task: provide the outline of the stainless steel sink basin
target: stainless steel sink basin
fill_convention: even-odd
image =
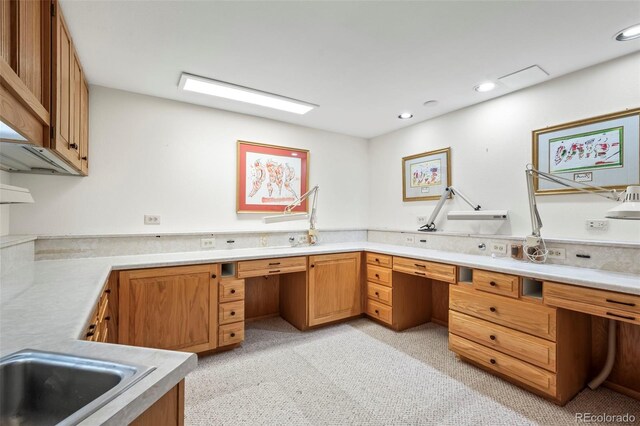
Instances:
[[[127,365],[101,360],[70,355],[30,350],[24,350],[0,359],[0,425],[75,425],[97,410],[155,369],[154,367]]]

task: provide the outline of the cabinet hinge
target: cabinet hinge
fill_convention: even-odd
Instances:
[[[52,2],[51,5],[51,16],[54,17],[55,17],[55,3]]]

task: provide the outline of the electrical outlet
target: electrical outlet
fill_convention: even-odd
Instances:
[[[411,244],[415,243],[415,237],[412,235],[406,235],[405,238],[405,243],[407,243]]]
[[[429,219],[425,216],[418,216],[417,219],[417,224],[419,225],[423,225],[427,224],[427,219]]]
[[[507,254],[507,245],[503,243],[491,243],[491,253],[500,254]]]
[[[566,259],[566,250],[563,248],[547,248],[548,252],[547,256],[548,258],[561,259]]]
[[[608,227],[608,220],[587,220],[586,223],[586,227],[587,229],[598,230],[606,230]]]
[[[144,224],[147,225],[158,225],[161,223],[159,215],[144,215]]]
[[[201,249],[202,248],[208,249],[215,248],[215,244],[216,240],[215,238],[203,238],[200,241],[201,245]]]
[[[266,247],[268,243],[267,236],[265,235],[261,235],[260,238],[259,242],[261,247]]]

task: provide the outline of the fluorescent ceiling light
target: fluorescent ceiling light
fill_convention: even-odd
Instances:
[[[493,90],[496,86],[496,84],[492,82],[485,82],[474,87],[474,89],[478,92],[487,92]]]
[[[635,39],[640,38],[640,24],[636,24],[623,30],[616,34],[615,39],[619,41],[626,41]]]
[[[304,114],[317,107],[317,105],[253,89],[224,82],[182,73],[179,84],[179,88],[186,91],[194,92],[257,105],[298,114]]]
[[[412,114],[408,112],[404,112],[399,115],[398,116],[399,119],[409,119],[413,117],[413,114]]]

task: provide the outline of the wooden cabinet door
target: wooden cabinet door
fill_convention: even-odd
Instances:
[[[83,175],[88,175],[88,123],[89,125],[88,116],[89,94],[88,85],[83,75],[81,90],[80,125],[80,145],[81,167],[81,171]]]
[[[214,349],[217,344],[218,265],[197,265],[191,266],[125,271],[120,273],[119,298],[119,343],[152,348],[198,352]]]
[[[54,54],[53,52],[54,65],[52,69],[52,81],[57,82],[52,88],[52,119],[53,135],[50,147],[80,171],[81,165],[79,142],[79,120],[74,116],[79,116],[80,102],[81,68],[66,24],[60,10],[56,8],[54,20],[53,40]]]
[[[361,314],[362,310],[361,299],[360,266],[360,253],[347,253],[345,254],[337,254],[313,256],[309,256],[309,327]]]

